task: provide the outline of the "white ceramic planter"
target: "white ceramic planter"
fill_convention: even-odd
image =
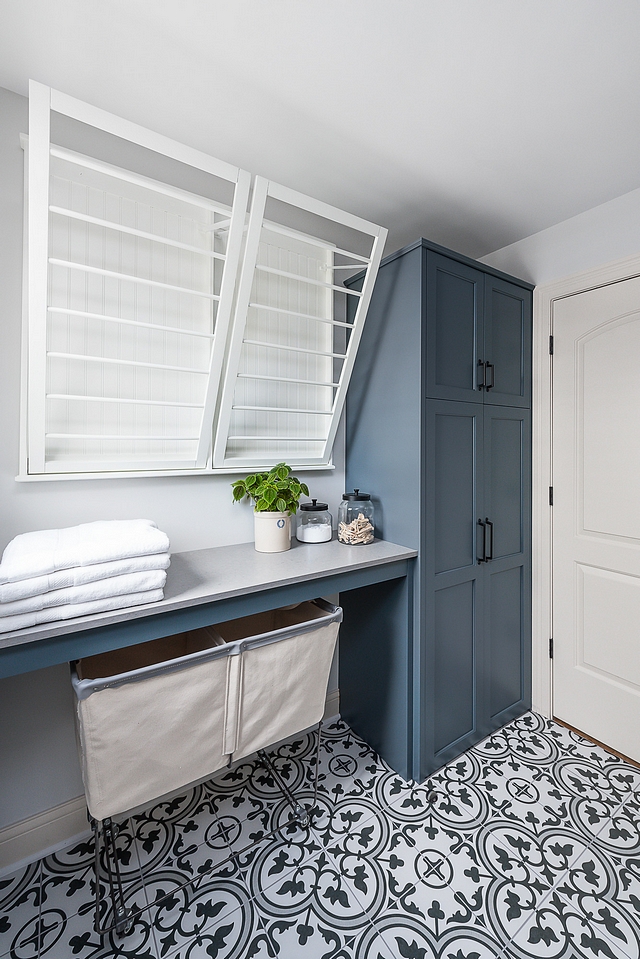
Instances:
[[[290,534],[290,514],[282,512],[254,512],[255,544],[255,550],[262,552],[275,552],[289,550],[291,545]]]

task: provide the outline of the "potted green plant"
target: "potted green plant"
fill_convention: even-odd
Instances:
[[[268,472],[255,473],[232,483],[234,502],[238,502],[246,497],[254,501],[255,550],[265,552],[274,552],[290,549],[290,518],[297,510],[301,495],[309,496],[309,491],[307,485],[291,474],[291,468],[285,463],[279,463]]]

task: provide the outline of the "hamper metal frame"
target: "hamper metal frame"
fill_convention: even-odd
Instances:
[[[95,884],[94,931],[101,938],[113,931],[121,939],[130,932],[136,919],[149,910],[189,885],[193,880],[189,879],[149,905],[137,910],[125,907],[125,894],[115,842],[119,829],[110,817],[100,822],[89,816],[95,842],[94,862]],[[258,759],[274,778],[292,811],[289,823],[294,823],[303,828],[310,827],[317,812],[317,800],[319,769],[319,758],[322,730],[322,720],[316,729],[315,767],[312,805],[305,805],[297,800],[278,772],[266,750],[258,750]],[[114,919],[109,925],[100,926],[100,904],[105,901],[100,894],[100,835],[102,831],[109,895]],[[280,826],[273,829],[202,873],[203,876],[215,872],[237,856],[247,852],[266,839],[272,838],[285,827]]]
[[[95,693],[104,694],[107,689],[117,691],[122,687],[171,674],[194,667],[225,661],[236,665],[225,668],[226,684],[219,688],[220,674],[200,673],[200,701],[204,703],[202,690],[218,689],[218,710],[222,709],[224,724],[222,753],[216,752],[221,744],[207,738],[219,727],[212,727],[200,741],[206,744],[207,756],[211,741],[218,764],[202,768],[203,758],[198,759],[200,774],[207,778],[225,765],[223,757],[228,757],[227,766],[257,754],[259,763],[267,769],[291,809],[289,823],[304,828],[309,827],[317,810],[317,801],[322,718],[317,726],[313,791],[313,804],[309,806],[298,800],[282,777],[255,730],[264,712],[264,738],[271,743],[280,742],[304,729],[312,728],[322,710],[316,696],[300,695],[299,689],[308,694],[308,687],[304,685],[310,669],[328,670],[335,647],[338,625],[342,618],[342,609],[321,599],[316,599],[311,602],[321,614],[247,636],[243,636],[240,617],[240,638],[224,641],[224,635],[216,634],[220,643],[159,662],[155,662],[101,678],[80,680],[76,669],[72,668],[72,682],[78,701],[79,740],[82,746],[83,774],[96,776],[96,767],[102,780],[104,768],[108,773],[113,757],[114,736],[107,732],[106,740],[107,758],[100,759],[100,740],[94,745],[90,735],[92,727],[107,731],[111,728],[104,716],[110,717],[114,702],[109,698],[88,712],[81,712],[82,703]],[[136,918],[150,908],[132,909],[126,907],[125,894],[116,845],[118,828],[112,817],[120,814],[116,800],[124,798],[118,791],[117,775],[106,794],[99,789],[94,793],[90,789],[91,778],[85,780],[88,804],[97,813],[98,808],[102,813],[102,819],[88,811],[95,842],[95,895],[94,930],[101,938],[112,932],[121,937],[130,931]],[[298,639],[301,635],[323,630],[316,647],[287,646],[280,660],[249,659],[246,666],[244,656],[268,646]],[[164,791],[157,792],[159,781],[155,776],[152,762],[148,779],[139,781],[138,798],[142,805],[182,788],[182,784],[167,783]],[[273,706],[274,689],[279,689],[273,674],[288,665],[290,670],[282,688],[290,697],[290,708],[279,715]],[[212,873],[237,855],[250,850],[257,843],[275,835],[284,827],[279,826],[238,852],[232,853],[222,862],[210,868]],[[256,668],[271,676],[271,686],[266,685],[264,700],[259,688],[255,684]],[[103,854],[106,877],[107,895],[102,897],[99,864]],[[171,695],[172,685],[152,686],[146,692]],[[140,739],[129,739],[129,759],[140,751]],[[151,748],[157,748],[159,742],[163,743],[163,728],[160,724],[156,740],[151,733]],[[105,925],[100,924],[101,908],[110,898],[111,912],[107,906]],[[134,698],[133,703],[144,709],[145,701],[144,694],[141,699]],[[197,773],[189,778],[194,782],[203,781]],[[334,624],[336,628],[333,635],[325,629]],[[137,806],[135,802],[125,806],[123,812]],[[231,722],[232,734],[227,733],[227,722]],[[217,624],[222,634],[226,624]],[[190,884],[188,879],[178,890]],[[256,706],[256,689],[260,705]],[[99,724],[93,723],[97,715]],[[143,785],[149,790],[145,795]]]

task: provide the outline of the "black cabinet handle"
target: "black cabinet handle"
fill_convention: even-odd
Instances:
[[[478,359],[477,368],[477,389],[482,390],[485,385],[485,366],[484,362],[480,359]]]
[[[489,537],[485,537],[485,543],[488,538],[490,546],[489,550],[485,552],[485,561],[489,561],[493,559],[493,550],[494,538],[493,523],[486,518],[485,519],[486,531],[490,534]]]
[[[481,563],[486,561],[486,530],[485,523],[479,519],[476,534],[476,542],[477,562]],[[481,533],[481,548],[479,543]]]
[[[485,389],[488,391],[493,388],[495,384],[494,377],[494,365],[486,360],[485,364]],[[490,369],[491,373],[491,381],[490,384],[487,380],[487,375]]]

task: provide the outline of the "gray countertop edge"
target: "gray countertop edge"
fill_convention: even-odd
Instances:
[[[303,544],[293,540],[291,550],[279,553],[257,553],[252,543],[202,549],[172,554],[164,599],[157,603],[123,608],[87,616],[40,624],[26,629],[0,634],[0,650],[91,629],[228,599],[256,592],[415,558],[418,551],[381,540],[367,546],[346,546],[334,540],[325,544]],[[215,572],[220,573],[221,587],[214,588]]]

